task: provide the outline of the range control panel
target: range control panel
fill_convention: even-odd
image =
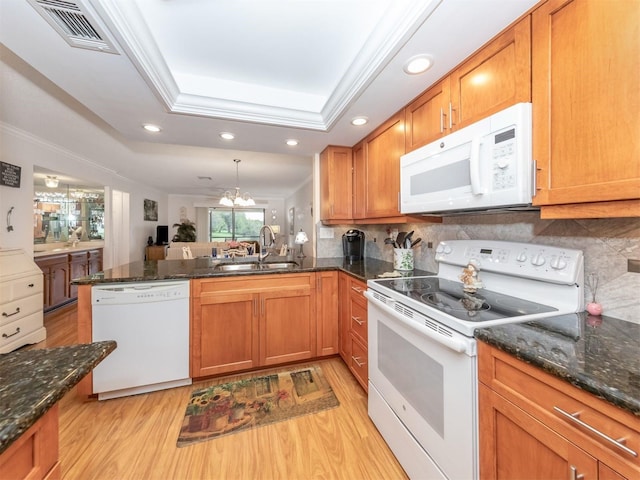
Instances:
[[[556,283],[575,283],[583,273],[583,251],[545,245],[488,240],[451,240],[441,242],[436,249],[436,262],[463,267],[470,263],[475,263],[481,271],[490,271],[510,275],[541,280]]]

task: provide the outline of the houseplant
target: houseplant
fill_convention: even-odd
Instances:
[[[171,240],[174,242],[196,242],[196,232],[195,223],[187,219],[183,219],[182,223],[176,223],[172,225],[175,229],[177,226],[177,231]]]

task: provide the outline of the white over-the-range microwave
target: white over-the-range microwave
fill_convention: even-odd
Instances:
[[[532,160],[532,116],[530,103],[519,103],[420,148],[401,157],[400,167],[401,187],[401,214],[438,214],[509,209],[530,209],[535,189],[535,166]]]

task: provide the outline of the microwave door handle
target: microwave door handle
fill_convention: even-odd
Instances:
[[[482,186],[480,167],[480,154],[482,142],[480,137],[474,137],[471,143],[470,166],[470,172],[471,190],[474,195],[481,195],[487,192],[485,190]]]

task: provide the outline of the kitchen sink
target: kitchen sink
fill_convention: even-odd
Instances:
[[[219,264],[214,268],[218,271],[229,272],[239,271],[274,270],[289,270],[298,268],[298,264],[293,261],[286,261],[284,262],[273,262],[267,263],[249,262],[227,263]]]
[[[268,270],[288,270],[298,268],[298,263],[291,261],[282,262],[264,263],[261,264],[261,269]]]
[[[258,270],[261,268],[257,262],[251,262],[249,263],[232,263],[218,264],[215,268],[216,270],[221,271],[227,272],[234,271],[245,271]]]

